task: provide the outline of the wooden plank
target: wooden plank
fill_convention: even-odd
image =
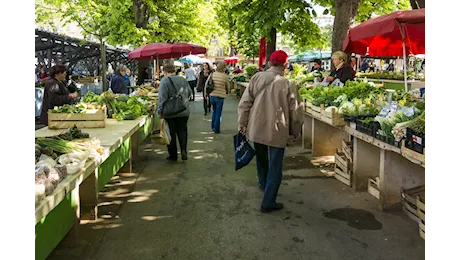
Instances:
[[[344,174],[340,169],[336,168],[335,169],[336,174],[334,176],[336,179],[348,186],[351,186],[351,182],[350,180],[343,177],[342,176],[341,174]]]
[[[421,200],[421,196],[419,194],[416,199],[416,204],[417,208],[421,209],[424,213],[425,211],[425,202],[424,204]]]
[[[416,200],[417,196],[422,195],[422,193],[424,197],[425,190],[425,186],[424,185],[416,187],[409,189],[403,189],[402,193],[401,194],[402,198],[407,201],[414,205],[418,204],[417,203]]]
[[[333,156],[322,156],[318,157],[315,157],[311,159],[311,163],[316,167],[321,166],[319,165],[330,164],[334,164],[335,162],[335,157]]]
[[[49,121],[49,123],[48,128],[65,129],[75,126],[79,128],[105,128],[106,124],[104,119],[104,121]]]
[[[378,199],[380,198],[380,192],[379,188],[377,184],[373,179],[369,179],[368,182],[368,193],[372,195],[374,197]]]
[[[330,170],[322,169],[319,171],[325,175],[325,176],[329,177],[333,177],[335,176],[335,172]]]
[[[347,160],[343,153],[342,154],[341,150],[337,150],[336,154],[335,155],[335,161],[336,165],[338,165],[343,171],[348,172],[349,168],[349,165]]]
[[[339,174],[342,177],[348,180],[352,179],[351,178],[351,175],[347,172],[341,169],[336,165],[336,168],[335,166],[334,170],[336,174],[335,175]]]
[[[403,208],[403,212],[413,220],[418,223],[419,221],[419,220],[418,216],[413,214],[413,213],[406,209],[408,208],[404,207]]]
[[[342,141],[342,151],[346,158],[351,162],[353,161],[352,154],[353,156],[353,152],[351,148],[351,142],[345,142],[343,139]]]
[[[425,241],[425,232],[424,231],[420,229],[419,231],[420,237],[424,239]]]

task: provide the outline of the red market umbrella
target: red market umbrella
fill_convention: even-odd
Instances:
[[[163,58],[167,56],[171,53],[171,50],[172,44],[166,43],[150,43],[145,45],[144,45],[137,48],[128,54],[128,58],[130,59],[145,60],[149,60],[153,58],[157,58],[157,54],[159,58]]]
[[[199,45],[184,43],[176,43],[172,44],[171,52],[174,57],[177,58],[188,55],[192,54],[196,55],[197,54],[205,54],[208,50],[204,47]]]
[[[172,44],[168,43],[152,43],[141,46],[129,53],[128,58],[131,59],[141,60],[160,59],[179,58],[191,54],[202,54],[206,53],[206,48],[198,45],[183,43],[176,43]]]
[[[404,56],[404,51],[411,53],[415,55],[425,53],[425,8],[421,9],[405,11],[400,11],[370,19],[349,30],[348,34],[343,43],[343,51],[349,53],[354,53],[364,55],[368,54],[375,57],[387,57]],[[402,48],[404,42],[406,48]]]
[[[399,11],[386,15],[370,19],[349,30],[348,34],[343,43],[343,51],[349,53],[354,53],[362,55],[379,56],[383,57],[387,56],[403,56],[405,87],[406,91],[408,90],[407,85],[407,61],[406,63],[407,52],[411,53],[415,55],[425,53],[425,8],[421,9],[404,11]]]
[[[225,63],[230,64],[234,64],[238,63],[238,57],[234,56],[233,57],[229,57],[225,59],[224,60]]]

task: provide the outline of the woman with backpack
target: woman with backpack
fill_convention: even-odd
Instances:
[[[216,72],[212,73],[205,85],[210,90],[205,89],[205,92],[209,92],[210,102],[212,109],[212,120],[211,127],[215,134],[220,133],[220,126],[224,101],[229,91],[229,87],[230,85],[228,76],[225,73],[225,62],[219,62],[217,66]],[[209,83],[212,82],[212,84]]]

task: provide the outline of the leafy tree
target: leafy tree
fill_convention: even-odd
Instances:
[[[395,11],[409,8],[409,0],[313,0],[318,4],[324,7],[326,7],[325,14],[330,13],[335,16],[333,28],[332,45],[332,51],[342,50],[342,43],[346,36],[351,25],[356,22],[362,22],[372,17],[372,15],[380,15],[390,13]]]
[[[310,20],[317,15],[311,4],[306,1],[290,0],[269,1],[261,0],[235,0],[231,2],[230,11],[233,16],[237,30],[245,35],[252,35],[255,30],[262,36],[267,37],[267,61],[276,47],[276,34],[278,31],[292,40],[301,47],[307,47],[320,45],[321,32],[316,24]]]

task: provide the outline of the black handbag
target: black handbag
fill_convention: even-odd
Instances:
[[[212,72],[209,76],[209,78],[205,87],[206,93],[208,96],[214,89],[214,83],[212,78],[213,74]]]
[[[170,82],[174,90],[174,93],[164,102],[163,109],[163,116],[167,117],[169,116],[173,116],[182,112],[186,110],[187,109],[184,103],[183,99],[181,95],[177,93],[177,90],[173,82],[169,76],[168,79]]]

